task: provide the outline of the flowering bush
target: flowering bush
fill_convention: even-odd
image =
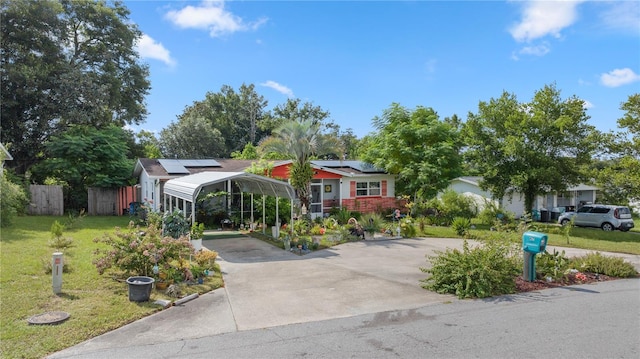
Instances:
[[[210,270],[214,269],[213,265],[214,265],[215,260],[219,254],[215,251],[207,250],[203,250],[198,252],[197,252],[195,256],[195,260],[198,265],[205,268],[206,269]]]
[[[310,232],[311,232],[312,235],[324,235],[326,231],[326,229],[317,224],[312,227]]]
[[[575,274],[576,281],[577,280],[583,282],[587,280],[587,276],[583,273],[579,272]]]
[[[181,261],[193,254],[194,250],[187,237],[183,236],[177,239],[162,236],[161,230],[152,224],[143,230],[131,221],[127,229],[116,228],[114,234],[105,233],[102,237],[94,239],[94,242],[105,244],[108,248],[100,248],[95,250],[93,263],[101,275],[110,269],[116,275],[143,275],[148,276],[153,274],[155,266],[165,266],[174,261]]]
[[[412,238],[416,236],[417,234],[417,230],[414,223],[413,218],[412,218],[408,216],[401,219],[400,222],[401,233],[402,237],[408,238]]]

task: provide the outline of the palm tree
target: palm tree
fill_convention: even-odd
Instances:
[[[331,136],[326,136],[321,133],[321,123],[312,119],[305,119],[303,120],[293,120],[285,121],[272,131],[272,135],[261,142],[260,147],[262,153],[269,155],[273,158],[272,154],[281,159],[292,159],[292,163],[289,174],[290,181],[303,205],[309,208],[310,194],[310,183],[314,174],[310,162],[313,157],[329,153],[336,153],[338,146],[339,148],[337,139]]]

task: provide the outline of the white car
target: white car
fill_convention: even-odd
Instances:
[[[576,212],[566,212],[559,216],[558,223],[564,226],[569,223],[573,219],[575,226],[588,227],[596,227],[606,231],[620,230],[625,232],[634,227],[634,222],[632,218],[630,208],[622,206],[595,204],[593,205],[586,205],[582,207]]]

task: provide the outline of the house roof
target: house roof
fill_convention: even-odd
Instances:
[[[370,164],[362,161],[352,160],[312,160],[310,162],[313,168],[323,170],[329,172],[338,174],[345,177],[350,177],[356,175],[386,174],[385,170],[377,168]],[[293,162],[290,160],[283,161],[275,162],[275,167],[287,165]]]
[[[134,169],[134,176],[138,178],[143,170],[151,177],[168,179],[202,172],[240,172],[251,166],[252,160],[220,159],[159,159],[139,158]]]
[[[295,192],[292,186],[285,182],[266,177],[245,172],[202,172],[168,180],[164,186],[164,193],[168,195],[194,203],[202,188],[218,183],[231,180],[237,183],[240,187],[242,192],[281,197],[286,197],[291,199],[295,198]]]
[[[0,148],[1,150],[4,154],[4,159],[2,160],[13,160],[13,158],[6,148],[5,147],[5,146],[0,143]]]
[[[482,181],[483,177],[479,176],[462,176],[464,177],[459,177],[453,180],[458,180],[464,182],[474,185],[479,186],[479,183]],[[590,190],[597,191],[601,189],[599,187],[583,184],[578,184],[580,185],[569,187],[566,190],[571,192],[575,191],[588,191]]]

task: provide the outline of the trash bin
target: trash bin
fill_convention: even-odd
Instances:
[[[550,213],[549,211],[545,209],[541,209],[540,212],[540,222],[546,223],[549,222],[550,217]]]

